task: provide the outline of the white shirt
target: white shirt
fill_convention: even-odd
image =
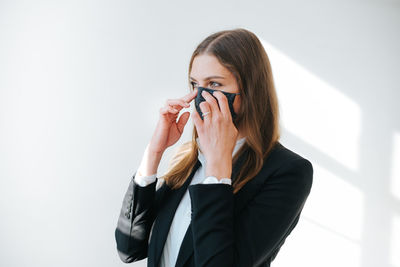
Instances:
[[[174,215],[164,247],[161,258],[160,267],[170,267],[175,266],[180,247],[188,227],[191,221],[191,203],[189,191],[187,189]],[[198,158],[201,164],[192,178],[190,185],[201,183],[205,184],[214,183],[220,183],[231,184],[231,178],[223,178],[219,180],[213,176],[209,176],[205,178],[205,168],[206,160],[203,154],[198,149]],[[145,186],[153,182],[157,179],[156,174],[148,176],[143,176],[135,175],[135,181],[141,186]],[[245,141],[245,136],[237,141],[231,157],[233,157]],[[195,138],[200,148],[199,138]]]

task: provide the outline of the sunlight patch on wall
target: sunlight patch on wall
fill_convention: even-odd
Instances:
[[[328,230],[349,240],[355,242],[360,242],[362,238],[364,211],[364,195],[360,189],[347,182],[328,170],[313,162],[314,174],[313,186],[302,214],[310,220],[324,227]]]
[[[278,267],[306,266],[343,267],[361,267],[361,247],[359,242],[350,241],[346,238],[335,233],[327,230],[319,225],[312,222],[303,217],[290,235],[289,235],[277,256],[275,260],[271,265]]]
[[[282,126],[295,135],[330,157],[352,170],[357,170],[359,165],[359,140],[361,125],[361,111],[359,105],[335,88],[324,81],[293,60],[264,40],[261,40],[271,62],[275,82],[281,109],[281,122]]]

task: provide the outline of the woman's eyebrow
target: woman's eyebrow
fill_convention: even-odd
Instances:
[[[226,79],[224,77],[220,76],[208,76],[210,77],[206,77],[205,80],[216,79]],[[192,77],[190,77],[190,79],[195,81],[197,80]]]

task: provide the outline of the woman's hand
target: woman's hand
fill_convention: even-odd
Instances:
[[[202,151],[207,161],[206,172],[206,176],[212,175],[218,178],[230,178],[232,165],[232,155],[236,142],[238,131],[233,123],[226,96],[222,92],[216,91],[212,94],[217,98],[217,100],[206,91],[204,90],[202,95],[206,101],[200,103],[200,108],[203,113],[210,112],[204,117],[204,122],[196,111],[192,113],[192,118],[198,133],[199,138]]]
[[[159,112],[160,114],[159,120],[150,142],[148,146],[148,150],[152,153],[159,154],[163,154],[166,149],[170,146],[174,145],[178,141],[181,136],[183,132],[184,127],[189,119],[190,112],[184,112],[180,117],[178,121],[176,121],[178,116],[181,109],[190,107],[190,102],[196,97],[197,93],[197,87],[195,90],[181,98],[175,99],[168,99],[166,102],[164,107],[160,108]]]

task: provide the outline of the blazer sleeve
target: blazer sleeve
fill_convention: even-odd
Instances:
[[[192,229],[195,266],[220,267],[240,267],[257,266],[261,263],[267,261],[270,256],[274,257],[285,239],[296,223],[311,189],[313,172],[312,163],[303,158],[291,161],[278,169],[272,176],[268,177],[260,190],[253,199],[249,201],[238,216],[234,219],[234,200],[233,187],[229,185],[205,184],[197,184],[189,186],[192,208]]]
[[[135,179],[136,172],[132,178],[123,199],[115,233],[116,244],[119,257],[123,262],[128,263],[140,260],[147,257],[148,247],[148,241],[156,213],[156,201],[157,203],[156,192],[158,196],[165,184],[161,188],[156,191],[157,180],[145,186],[140,186]]]

